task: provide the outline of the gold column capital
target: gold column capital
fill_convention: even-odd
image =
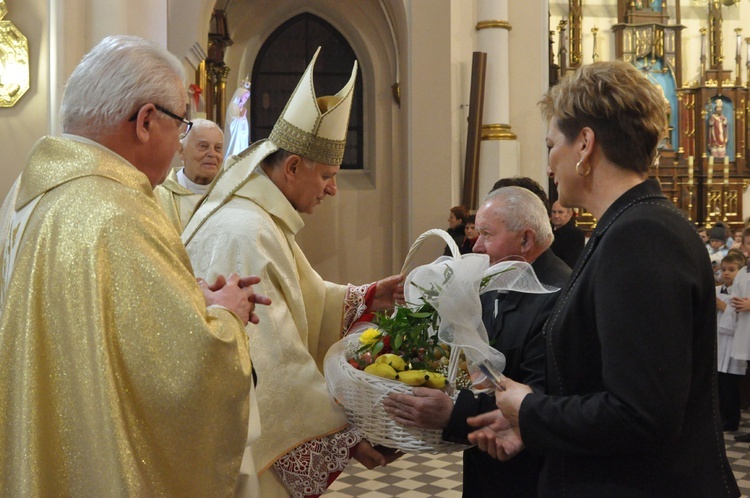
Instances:
[[[511,24],[507,21],[501,20],[485,20],[478,22],[475,29],[478,30],[494,28],[507,29],[509,32],[512,28]]]
[[[483,124],[481,130],[481,140],[516,140],[517,136],[511,131],[511,126],[507,124]]]

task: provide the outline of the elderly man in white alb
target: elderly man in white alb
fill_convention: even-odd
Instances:
[[[260,492],[252,492],[250,485],[255,476],[243,471],[240,495],[258,497],[319,496],[354,457],[371,468],[389,461],[348,425],[347,416],[328,391],[321,369],[325,353],[362,313],[392,308],[395,298],[404,296],[398,275],[365,286],[339,285],[324,281],[310,265],[295,240],[295,234],[305,225],[299,213],[310,213],[328,195],[336,195],[336,175],[342,162],[356,72],[356,62],[349,81],[336,95],[315,98],[313,72],[317,51],[268,138],[255,143],[229,161],[186,227],[183,237],[197,276],[209,279],[228,270],[260,276],[259,291],[272,299],[274,305],[257,309],[260,320],[258,327],[248,327],[251,355],[258,379],[256,390],[261,423],[261,437],[248,445],[243,465],[253,460],[259,474]]]
[[[207,193],[211,183],[219,172],[224,160],[224,135],[220,127],[212,121],[198,118],[193,121],[193,125],[180,140],[179,156],[184,166],[178,170],[170,170],[169,175],[162,185],[157,186],[154,191],[157,201],[180,233],[187,223],[200,199]]]

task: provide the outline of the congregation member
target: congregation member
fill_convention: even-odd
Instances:
[[[566,263],[570,268],[574,267],[585,245],[585,233],[577,227],[575,219],[573,215],[573,210],[562,206],[559,201],[555,201],[551,207],[550,221],[554,230],[554,240],[551,247],[552,251]]]
[[[550,205],[548,196],[543,187],[536,181],[529,177],[517,176],[512,176],[514,177],[501,178],[494,183],[490,193],[495,190],[503,187],[512,186],[516,186],[524,188],[532,192],[542,201],[548,216],[550,213]]]
[[[472,214],[468,216],[465,226],[464,233],[465,236],[461,246],[459,248],[461,254],[467,254],[473,252],[473,248],[478,238],[478,233],[476,229],[476,216]]]
[[[213,122],[209,120],[199,118],[194,120],[191,128],[180,140],[179,154],[183,167],[178,170],[171,169],[165,181],[154,190],[158,202],[180,234],[181,233],[200,199],[207,193],[211,183],[221,169],[224,159],[224,136],[220,127]]]
[[[743,363],[746,365],[750,358],[750,273],[747,266],[739,271],[734,278],[731,293],[731,308],[735,313],[735,325],[731,343],[731,349],[725,354],[728,354],[733,363],[726,366],[733,367],[737,367]],[[750,434],[741,434],[734,437],[735,440],[741,442],[750,442]],[[746,228],[743,232],[743,241],[746,234],[750,237],[750,229]],[[738,380],[729,378],[728,381]],[[740,372],[737,368],[733,371]],[[734,248],[730,252],[734,252]]]
[[[630,64],[618,60],[585,65],[553,87],[542,100],[542,111],[548,122],[549,175],[557,185],[562,205],[587,209],[599,221],[544,330],[547,346],[547,370],[546,395],[507,377],[501,378],[495,394],[499,410],[468,419],[478,429],[468,437],[490,455],[507,460],[523,449],[545,456],[539,483],[539,496],[600,497],[604,496],[737,497],[740,493],[726,457],[723,434],[717,409],[715,289],[706,250],[691,225],[648,176],[659,142],[668,129],[663,94]]]
[[[214,285],[196,283],[184,245],[156,203],[152,189],[165,178],[181,134],[190,124],[185,117],[186,99],[183,64],[159,45],[135,36],[106,37],[83,58],[68,80],[61,105],[62,138],[44,137],[35,144],[5,210],[11,217],[0,221],[12,230],[3,233],[0,338],[0,490],[1,496],[227,496],[233,493],[247,433],[251,367],[244,324],[258,319],[253,315],[254,301],[269,303],[253,294],[254,278],[219,277]]]
[[[403,299],[400,274],[364,286],[340,285],[324,281],[313,269],[294,238],[304,225],[301,213],[311,214],[326,197],[337,194],[336,176],[342,163],[357,67],[355,63],[349,82],[334,96],[315,97],[312,72],[319,52],[318,48],[267,140],[260,140],[229,161],[185,229],[183,238],[197,275],[208,279],[227,271],[250,272],[262,278],[258,289],[273,300],[273,306],[259,308],[260,325],[248,328],[251,354],[258,377],[257,398],[262,430],[260,438],[248,445],[243,465],[252,459],[259,477],[250,471],[242,470],[239,496],[257,497],[320,496],[353,458],[370,468],[388,463],[389,458],[374,449],[355,428],[349,427],[346,415],[329,392],[321,370],[325,353],[363,313],[393,308],[395,298]]]
[[[713,269],[715,282],[718,284],[722,283],[720,264],[722,260],[728,253],[728,249],[726,245],[726,230],[721,226],[715,226],[708,231],[709,239],[708,249],[709,257],[712,269]]]
[[[708,233],[708,232],[707,228],[703,226],[699,226],[697,229],[697,232],[701,240],[705,245],[708,251],[710,249]]]
[[[460,206],[455,206],[450,209],[448,221],[449,225],[447,232],[453,239],[459,249],[462,247],[465,237],[465,225],[469,215],[469,210],[465,206],[459,205]],[[450,247],[446,245],[444,252],[444,255],[451,256],[452,254]]]
[[[719,407],[723,431],[738,431],[741,415],[740,380],[745,374],[748,361],[732,358],[732,352],[738,312],[731,304],[734,280],[739,272],[745,265],[744,255],[740,251],[732,249],[721,261],[722,285],[716,287],[717,327],[717,353]]]
[[[549,249],[553,238],[547,211],[541,199],[524,187],[506,186],[492,191],[483,201],[475,217],[479,236],[474,247],[474,253],[488,254],[490,265],[503,261],[518,260],[529,262],[541,283],[560,288],[564,285],[571,272],[570,268]],[[505,373],[526,383],[543,392],[545,361],[543,327],[560,293],[538,294],[493,291],[481,295],[482,319],[492,345],[504,355],[507,362]],[[461,390],[454,402],[443,390],[415,387],[412,395],[394,394],[384,400],[384,408],[398,423],[408,427],[442,430],[444,440],[468,444],[467,435],[472,429],[467,423],[467,417],[494,410],[495,398],[487,394],[475,394],[470,390]],[[536,497],[541,458],[526,451],[507,462],[500,462],[476,448],[469,448],[463,454],[463,496],[467,498],[498,497],[529,498]],[[520,183],[514,177],[504,184]]]
[[[746,259],[750,257],[750,228],[744,228],[741,234],[740,243],[735,247],[742,252]]]

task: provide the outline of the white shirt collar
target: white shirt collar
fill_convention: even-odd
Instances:
[[[203,195],[207,193],[210,187],[210,184],[206,185],[201,185],[193,182],[184,174],[184,167],[177,172],[176,176],[179,184],[196,194]]]

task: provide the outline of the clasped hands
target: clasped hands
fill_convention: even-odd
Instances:
[[[232,273],[227,280],[223,275],[219,275],[214,283],[209,285],[204,279],[198,277],[197,281],[204,295],[206,306],[219,305],[236,314],[246,326],[248,322],[256,324],[260,321],[258,317],[254,312],[255,304],[270,305],[272,301],[268,297],[255,293],[252,286],[260,282],[259,278],[255,276],[241,277],[236,273]]]

